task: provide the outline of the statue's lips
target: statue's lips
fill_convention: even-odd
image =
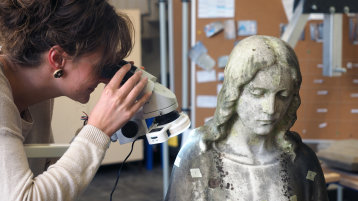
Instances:
[[[274,119],[272,120],[256,120],[262,125],[271,125],[275,123],[277,121]]]

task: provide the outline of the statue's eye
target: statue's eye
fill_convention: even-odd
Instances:
[[[253,96],[258,97],[262,97],[265,93],[266,90],[261,88],[253,88],[249,90],[251,91],[250,92]]]
[[[281,99],[286,99],[290,97],[290,92],[287,90],[283,90],[279,92],[278,95]]]

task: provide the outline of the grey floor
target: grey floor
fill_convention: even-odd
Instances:
[[[142,162],[138,162],[131,163],[125,164],[125,167],[121,171],[117,187],[113,195],[112,200],[115,201],[159,201],[163,200],[163,192],[162,169],[158,164],[151,170],[146,170]],[[102,166],[97,173],[94,179],[90,185],[80,198],[79,201],[97,201],[110,200],[110,194],[114,185],[119,167],[119,165],[111,165],[109,166]]]

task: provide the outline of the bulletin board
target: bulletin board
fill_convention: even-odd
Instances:
[[[299,60],[303,80],[300,91],[301,101],[301,105],[298,111],[298,118],[291,130],[298,132],[305,139],[322,140],[345,139],[358,137],[358,46],[353,40],[348,28],[352,28],[352,20],[347,15],[343,16],[342,67],[346,68],[347,72],[338,77],[326,77],[322,76],[322,49],[323,43],[314,36],[313,28],[319,26],[323,20],[309,20],[306,25],[302,38],[295,47],[295,51]],[[192,64],[192,116],[191,116],[194,127],[199,127],[203,125],[206,120],[212,117],[216,109],[213,100],[218,95],[218,89],[222,83],[221,78],[225,68],[218,68],[218,58],[222,56],[229,55],[235,44],[247,36],[239,36],[237,33],[235,39],[226,39],[224,30],[210,37],[206,37],[205,26],[216,21],[223,22],[230,19],[235,21],[236,32],[238,32],[238,22],[248,20],[256,22],[258,35],[267,35],[280,37],[282,25],[288,22],[281,0],[258,0],[254,1],[234,0],[234,14],[232,17],[206,18],[199,17],[198,6],[199,0],[193,0],[192,5],[192,46],[199,41],[206,47],[208,55],[216,61],[213,71],[209,72],[196,64]],[[203,76],[211,77],[207,80],[203,80]],[[227,0],[215,1],[218,2],[224,2]]]

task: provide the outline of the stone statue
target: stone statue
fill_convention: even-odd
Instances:
[[[297,118],[296,113],[300,104],[299,90],[301,82],[301,75],[297,58],[292,48],[280,39],[267,36],[252,36],[243,40],[233,49],[226,67],[223,86],[218,96],[217,107],[213,118],[203,126],[192,131],[188,140],[178,154],[172,172],[171,180],[165,201],[312,201],[328,201],[324,176],[318,160],[314,152],[306,145],[302,141],[298,134],[289,130]]]

